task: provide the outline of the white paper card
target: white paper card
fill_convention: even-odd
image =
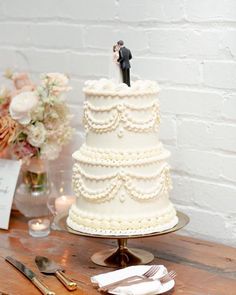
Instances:
[[[15,190],[19,173],[21,164],[20,165],[20,161],[9,160],[5,159],[0,159],[0,228],[4,229],[8,229],[11,210]]]

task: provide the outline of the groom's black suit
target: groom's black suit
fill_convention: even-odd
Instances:
[[[121,64],[120,65],[122,72],[123,82],[130,86],[130,64],[129,60],[132,59],[132,55],[130,50],[124,46],[120,48],[119,53],[119,57],[117,61]]]

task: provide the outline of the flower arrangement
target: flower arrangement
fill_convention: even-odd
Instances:
[[[0,152],[7,148],[9,148],[13,156],[24,161],[33,157],[36,157],[49,160],[54,160],[59,156],[62,146],[69,142],[72,134],[73,130],[70,126],[71,115],[63,95],[71,88],[68,85],[68,79],[65,75],[58,73],[49,73],[41,76],[39,85],[34,84],[26,73],[14,74],[9,72],[5,75],[12,80],[14,87],[11,91],[4,87],[0,91]]]

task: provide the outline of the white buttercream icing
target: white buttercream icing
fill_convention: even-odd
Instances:
[[[129,218],[128,216],[116,217],[112,216],[108,218],[101,215],[95,214],[90,214],[81,210],[73,205],[70,211],[70,216],[67,221],[69,227],[80,232],[98,235],[131,235],[146,234],[163,231],[173,227],[177,224],[178,220],[175,210],[171,204],[161,215],[151,215]]]
[[[73,154],[75,161],[73,169],[73,186],[77,199],[76,204],[71,208],[67,222],[69,226],[75,230],[87,233],[106,235],[117,235],[142,234],[165,230],[174,226],[178,221],[175,210],[169,199],[169,192],[171,185],[169,167],[166,161],[171,153],[164,149],[158,138],[159,122],[159,103],[157,97],[159,89],[157,83],[152,81],[133,81],[130,88],[125,84],[116,84],[112,81],[105,79],[101,79],[97,81],[86,81],[84,89],[86,100],[84,106],[84,122],[87,133],[85,142],[80,149]]]
[[[140,96],[144,95],[157,93],[159,92],[159,88],[157,83],[153,81],[147,80],[139,80],[132,82],[131,83],[131,87],[128,87],[126,84],[122,83],[118,84],[112,81],[112,80],[105,79],[101,79],[99,80],[89,80],[85,82],[85,86],[83,90],[85,94],[93,95],[110,96]]]

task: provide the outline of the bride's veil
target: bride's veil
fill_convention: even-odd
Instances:
[[[113,47],[112,45],[107,55],[108,56],[107,65],[108,65],[107,67],[108,79],[114,79],[114,67],[113,62],[114,64],[113,59]]]
[[[119,64],[117,64],[114,60],[114,55],[113,48],[112,46],[110,52],[109,50],[108,59],[108,79],[110,79],[114,81],[116,83],[122,83],[122,77],[121,70]]]

